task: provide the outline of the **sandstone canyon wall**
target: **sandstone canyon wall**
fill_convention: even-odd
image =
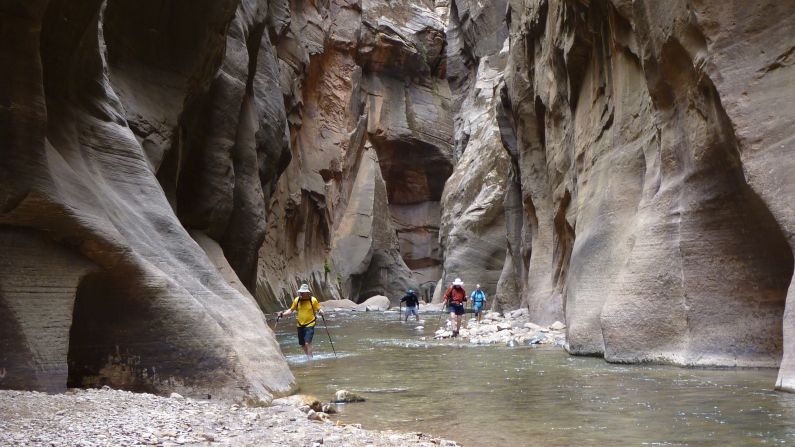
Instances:
[[[452,170],[452,118],[446,73],[445,4],[428,1],[310,1],[296,0],[158,1],[97,0],[82,2],[43,1],[2,3],[4,79],[0,123],[3,139],[0,277],[0,387],[61,390],[68,386],[98,385],[205,396],[229,389],[228,398],[267,398],[291,389],[294,381],[260,310],[282,308],[301,282],[309,282],[318,297],[361,300],[380,294],[397,300],[408,286],[431,291],[442,265],[438,238],[442,189]]]
[[[637,1],[517,0],[490,3],[454,0],[448,30],[449,73],[456,114],[456,168],[444,192],[442,226],[446,282],[459,275],[468,283],[486,281],[499,309],[521,303],[540,324],[566,319],[570,353],[602,356],[613,362],[658,362],[691,365],[781,366],[777,387],[792,390],[792,338],[793,209],[795,162],[793,139],[795,69],[793,65],[795,6],[788,2]],[[502,236],[507,253],[495,286],[498,252],[490,246]],[[508,158],[507,168],[487,169],[503,159],[492,146],[501,145]],[[489,192],[498,190],[505,201],[487,199]]]
[[[241,285],[254,279],[257,251],[264,236],[265,200],[289,157],[284,104],[280,91],[266,87],[277,82],[278,68],[271,39],[283,32],[277,2],[239,1],[190,1],[32,1],[1,3],[3,80],[0,97],[0,134],[2,157],[0,192],[0,357],[0,386],[58,391],[73,386],[109,386],[166,393],[173,391],[199,397],[266,400],[295,386],[285,360],[252,295]]]
[[[265,242],[260,249],[256,295],[263,308],[275,309],[291,298],[299,283],[308,281],[317,297],[333,299],[348,298],[358,302],[375,295],[386,295],[396,303],[409,286],[429,293],[439,276],[441,259],[438,237],[442,189],[452,170],[452,115],[450,109],[450,93],[446,79],[445,28],[446,5],[428,0],[364,0],[360,1],[292,2],[291,9],[302,14],[293,20],[277,49],[282,68],[282,90],[295,100],[288,105],[292,161],[278,182],[271,203]]]
[[[319,298],[363,300],[378,293],[397,300],[408,286],[431,298],[456,277],[483,285],[495,310],[526,308],[536,322],[566,321],[570,353],[603,356],[609,361],[781,367],[777,387],[795,391],[795,288],[792,284],[794,235],[795,7],[791,2],[604,0],[174,0],[93,0],[81,2],[34,0],[1,3],[0,175],[0,387],[48,389],[101,385],[164,392],[265,399],[293,388],[293,379],[261,312],[283,307],[301,282],[309,282]]]

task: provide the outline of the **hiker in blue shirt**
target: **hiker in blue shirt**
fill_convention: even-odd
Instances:
[[[479,324],[482,316],[482,311],[485,305],[486,299],[486,294],[481,289],[480,284],[477,284],[475,289],[472,293],[470,297],[475,315]]]

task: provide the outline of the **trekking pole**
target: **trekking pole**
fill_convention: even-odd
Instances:
[[[401,321],[402,319],[402,302],[400,302],[399,305],[399,309],[398,320]]]
[[[330,342],[335,358],[337,358],[337,356],[330,333],[327,327],[324,315],[322,313],[321,316],[324,326],[326,332]]]
[[[442,316],[446,314],[445,309],[445,305],[446,301],[443,301],[442,304],[441,312],[439,316],[438,323],[437,332],[442,326]]]
[[[278,324],[278,323],[281,317],[281,316],[277,311],[276,316],[276,317],[273,329],[273,330],[275,334]]]

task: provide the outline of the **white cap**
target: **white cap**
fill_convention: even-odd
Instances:
[[[480,284],[476,284],[476,287],[479,288],[481,287]]]
[[[453,283],[454,286],[462,286],[464,285],[463,281],[459,278],[456,278]]]
[[[311,292],[309,288],[308,284],[305,283],[301,285],[298,291],[299,295],[301,293],[309,293]]]

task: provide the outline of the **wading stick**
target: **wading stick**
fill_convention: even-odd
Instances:
[[[325,330],[329,339],[335,358],[337,357],[337,356],[333,343],[330,333],[327,327],[324,315],[321,312],[321,316],[324,326]]]
[[[402,319],[402,300],[399,304],[399,311],[398,320],[401,321]]]

